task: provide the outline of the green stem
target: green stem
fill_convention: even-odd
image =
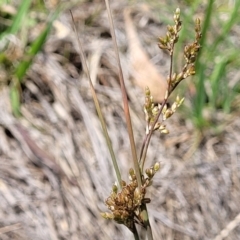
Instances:
[[[142,219],[144,223],[144,225],[146,228],[147,232],[147,236],[148,240],[153,240],[153,238],[151,226],[149,220],[148,212],[147,209],[146,204],[143,204],[141,214]]]
[[[132,230],[134,237],[135,240],[140,240],[139,235],[137,231],[136,224],[133,224],[133,229]]]

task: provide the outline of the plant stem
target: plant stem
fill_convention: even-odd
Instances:
[[[114,27],[111,10],[110,5],[108,0],[105,0],[110,26],[111,33],[116,57],[118,66],[118,71],[121,88],[122,96],[123,100],[124,110],[126,121],[129,138],[130,142],[132,155],[134,166],[136,176],[138,185],[138,187],[141,187],[142,183],[140,170],[137,157],[135,142],[133,132],[130,114],[129,110],[127,94],[123,76],[118,49]]]
[[[111,157],[118,183],[120,189],[122,188],[121,181],[121,175],[117,162],[112,146],[112,144],[107,130],[106,125],[100,106],[93,84],[91,80],[90,73],[87,64],[86,60],[80,39],[77,34],[76,26],[71,10],[70,13],[72,18],[74,30],[78,43],[79,50],[81,59],[83,66],[84,71],[87,76],[90,86],[90,87],[94,102],[99,118],[107,144]]]
[[[147,208],[146,204],[143,204],[142,208],[142,212],[141,213],[142,219],[144,222],[145,228],[146,226],[148,240],[153,240],[153,238],[151,226],[149,220]]]
[[[137,231],[136,224],[133,224],[133,230],[132,230],[134,237],[135,240],[140,240],[139,235]]]
[[[171,93],[170,90],[172,76],[173,62],[173,50],[171,55],[170,53],[170,64],[169,77],[168,86],[164,99],[163,103],[162,103],[158,113],[153,124],[152,124],[149,132],[146,136],[143,142],[141,150],[140,159],[140,167],[142,173],[143,171],[143,170],[146,158],[147,151],[150,141],[152,135],[154,130],[154,127],[158,121],[159,118],[165,105],[166,105],[168,99]]]

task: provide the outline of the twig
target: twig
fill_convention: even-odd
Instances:
[[[231,221],[220,233],[220,234],[215,237],[214,240],[222,240],[227,237],[230,233],[232,231],[238,226],[239,226],[240,222],[240,213],[234,218],[235,219]]]

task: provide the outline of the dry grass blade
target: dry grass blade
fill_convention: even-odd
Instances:
[[[238,225],[239,227],[240,221],[240,212],[234,219],[234,220],[229,223],[226,227],[227,228],[224,228],[218,236],[215,236],[217,237],[213,239],[215,240],[222,240],[228,236],[229,236],[230,232],[232,232]]]
[[[110,5],[108,0],[105,0],[108,15],[110,26],[111,34],[113,42],[115,54],[117,59],[118,69],[119,78],[120,82],[122,95],[124,107],[124,111],[126,120],[128,133],[130,141],[132,155],[134,164],[134,168],[135,170],[138,183],[138,186],[141,186],[141,177],[136,150],[134,137],[133,134],[131,119],[129,109],[128,103],[127,94],[122,71],[118,49],[115,32],[114,27],[111,10]]]
[[[16,223],[16,224],[11,225],[0,228],[0,235],[6,233],[17,230],[18,229],[22,227],[20,223]]]
[[[79,50],[82,62],[85,74],[86,74],[89,81],[91,91],[94,102],[99,118],[107,144],[112,160],[115,171],[116,174],[119,187],[120,189],[121,187],[121,175],[117,162],[112,146],[112,144],[109,136],[101,109],[97,97],[94,87],[91,80],[90,74],[88,69],[86,59],[83,50],[81,42],[77,34],[77,30],[76,29],[74,20],[72,12],[70,11],[73,23],[74,23],[74,30],[78,42]]]

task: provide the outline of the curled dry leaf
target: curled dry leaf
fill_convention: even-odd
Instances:
[[[131,15],[131,9],[127,8],[124,11],[125,28],[128,40],[129,48],[130,64],[133,71],[133,77],[137,85],[138,85],[144,90],[147,85],[150,90],[155,102],[162,102],[164,98],[165,93],[167,86],[165,79],[159,73],[157,69],[150,60],[147,54],[142,47],[132,20]]]

